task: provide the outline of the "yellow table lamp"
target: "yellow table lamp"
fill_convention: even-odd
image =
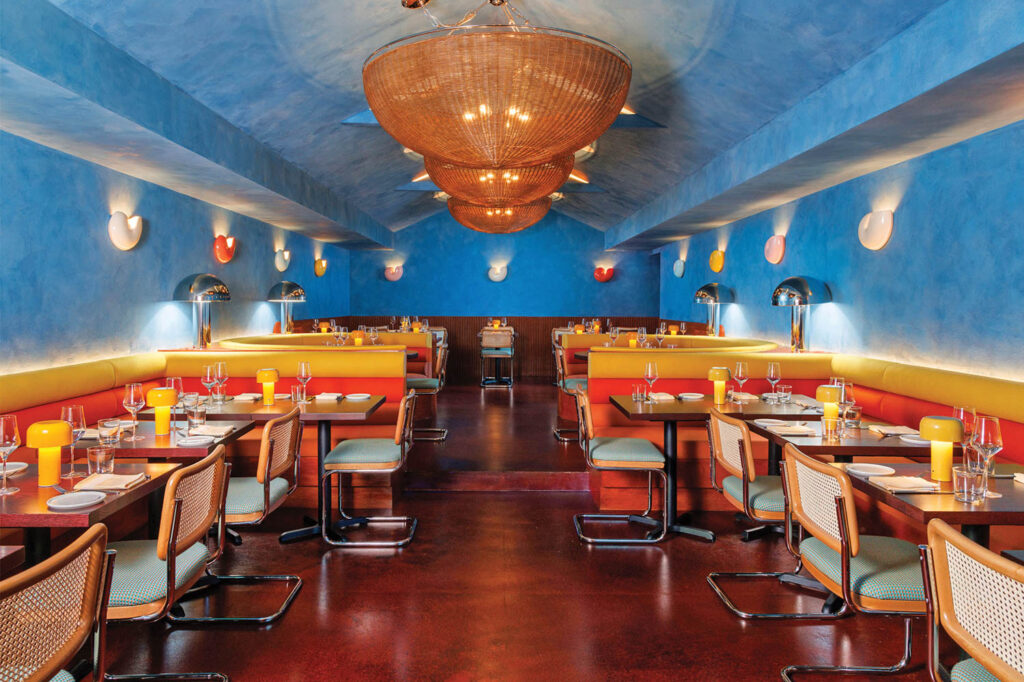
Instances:
[[[578,324],[574,326],[574,333],[577,334],[583,334],[585,331],[585,326],[582,324]]]
[[[670,325],[668,326],[669,334],[670,336],[674,336],[678,335],[679,329],[679,325]]]
[[[712,381],[714,386],[713,403],[720,406],[726,402],[726,384],[731,378],[731,373],[729,369],[724,367],[712,367],[708,373],[708,380]]]
[[[954,443],[962,441],[963,437],[963,424],[958,418],[941,416],[926,416],[920,420],[919,429],[921,438],[931,442],[931,455],[930,476],[933,481],[950,481],[952,477],[952,456]]]
[[[593,328],[595,333],[600,333],[601,329],[601,322],[600,320],[595,318],[594,322],[593,323]]]
[[[32,423],[26,432],[26,447],[38,448],[38,485],[42,487],[58,485],[60,477],[61,459],[61,448],[72,443],[72,431],[69,423],[62,420],[48,420]]]
[[[418,321],[415,321],[411,323],[411,328],[414,333],[418,333],[422,327],[422,323]]]
[[[627,337],[628,341],[628,348],[637,348],[638,343],[637,332],[630,332]]]
[[[176,390],[172,388],[162,387],[150,389],[147,393],[146,398],[147,405],[154,408],[154,417],[155,435],[169,435],[170,431],[170,410],[178,403],[178,395]]]
[[[496,318],[493,318],[491,322],[492,326],[494,329],[498,329],[500,326],[500,319]]]
[[[362,346],[364,342],[365,334],[364,330],[357,330],[352,332],[351,336],[353,340],[353,345],[358,346]]]
[[[823,418],[829,418],[834,419],[838,418],[838,405],[841,400],[842,394],[842,387],[833,385],[823,385],[816,388],[816,399],[823,404]]]
[[[275,384],[279,379],[279,374],[277,369],[269,368],[271,369],[259,369],[256,375],[256,381],[262,385],[263,397],[263,406],[271,406],[275,404],[274,395]]]

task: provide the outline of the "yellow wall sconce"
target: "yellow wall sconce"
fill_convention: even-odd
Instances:
[[[327,269],[327,260],[323,258],[317,258],[314,262],[314,274],[318,277],[322,277],[325,273]]]
[[[931,445],[931,451],[930,476],[933,481],[950,481],[952,477],[952,460],[954,443],[963,441],[963,423],[955,417],[933,416],[926,416],[919,422],[919,431],[922,439],[930,441]]]
[[[779,264],[783,260],[785,252],[785,235],[774,235],[766,241],[764,249],[764,255],[767,261],[772,264]]]
[[[128,217],[123,211],[115,211],[110,217],[108,224],[108,235],[110,240],[118,250],[127,251],[133,249],[141,239],[142,231],[142,218],[138,216]]]
[[[26,447],[38,449],[38,486],[43,487],[49,487],[58,486],[60,477],[61,461],[61,447],[72,444],[72,431],[69,423],[62,420],[45,420],[31,424],[26,433]]]
[[[716,250],[711,253],[709,260],[709,266],[712,271],[716,273],[721,272],[724,268],[725,255],[724,251]]]
[[[289,267],[291,254],[289,250],[280,249],[275,252],[274,265],[279,272],[284,272]]]
[[[861,220],[858,227],[858,237],[861,244],[869,250],[880,250],[886,246],[892,235],[894,220],[893,210],[878,210],[866,214]]]

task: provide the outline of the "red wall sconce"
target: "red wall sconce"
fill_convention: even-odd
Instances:
[[[604,283],[610,281],[614,274],[614,267],[596,267],[594,271],[594,278],[599,282]]]
[[[214,246],[214,254],[217,261],[223,264],[226,264],[231,261],[234,255],[237,244],[234,237],[228,237],[224,235],[219,235],[215,237]]]

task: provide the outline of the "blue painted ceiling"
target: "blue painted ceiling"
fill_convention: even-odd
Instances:
[[[665,128],[615,128],[602,136],[597,154],[581,166],[604,192],[568,194],[556,209],[600,230],[618,225],[825,85],[941,4],[944,0],[643,0],[519,0],[514,4],[536,24],[556,26],[591,34],[620,46],[632,59],[635,70],[628,105]],[[380,127],[343,125],[341,121],[368,108],[361,87],[361,63],[375,48],[398,37],[430,28],[423,13],[403,9],[398,0],[177,0],[168,3],[149,0],[50,0],[57,7],[316,179],[339,197],[394,231],[445,209],[428,194],[396,190],[420,169]],[[434,0],[429,7],[443,20],[452,21],[477,4],[475,0]]]

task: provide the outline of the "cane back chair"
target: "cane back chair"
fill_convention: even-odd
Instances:
[[[446,369],[449,349],[446,343],[438,346],[435,364],[435,377],[411,377],[407,379],[407,386],[415,391],[417,396],[437,396],[446,383]],[[432,427],[416,427],[414,431],[415,441],[442,442],[446,440],[448,433],[448,428]]]

